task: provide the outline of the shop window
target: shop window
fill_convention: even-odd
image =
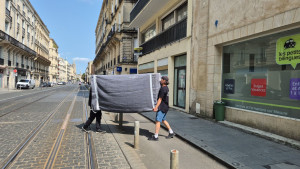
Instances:
[[[300,63],[300,29],[297,29],[275,34],[223,47],[223,64],[222,87],[222,100],[225,101],[228,106],[255,111],[300,119]]]

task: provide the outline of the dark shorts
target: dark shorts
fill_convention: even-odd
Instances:
[[[166,120],[166,113],[161,112],[163,111],[158,111],[156,114],[156,121],[157,121],[161,122]]]

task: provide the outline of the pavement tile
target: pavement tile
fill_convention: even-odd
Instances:
[[[239,168],[253,167],[256,166],[258,167],[278,162],[288,161],[291,159],[300,159],[300,151],[279,143],[274,142],[233,128],[227,127],[216,122],[206,120],[199,118],[195,118],[191,115],[186,113],[180,112],[174,109],[170,109],[167,116],[167,120],[175,133],[179,136],[183,137],[186,140],[191,142],[200,148],[219,158],[230,165],[236,162],[240,164]],[[151,112],[140,113],[150,119],[155,120],[155,113]]]

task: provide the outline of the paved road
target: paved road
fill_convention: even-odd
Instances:
[[[80,130],[86,119],[85,112],[90,110],[86,107],[88,90],[84,86],[70,85],[65,86],[56,86],[51,88],[17,91],[9,93],[5,92],[0,93],[0,136],[0,167],[6,166],[10,168],[89,168],[89,159],[92,158],[96,168],[169,168],[170,162],[170,158],[169,153],[171,149],[178,149],[180,153],[180,164],[181,168],[226,168],[213,159],[178,138],[168,140],[161,137],[160,141],[156,142],[151,142],[146,139],[154,129],[154,124],[139,114],[124,114],[124,125],[121,129],[114,120],[116,113],[103,112],[102,127],[108,132],[105,134],[90,132],[90,136]],[[136,119],[141,123],[140,149],[137,150],[132,147],[133,143],[133,124]],[[89,152],[88,137],[91,137],[91,151],[94,156],[90,156]],[[167,132],[162,129],[161,134],[167,136]],[[13,160],[8,163],[15,153],[17,154]],[[94,131],[95,125],[94,124],[91,126]],[[16,153],[19,148],[20,152]]]

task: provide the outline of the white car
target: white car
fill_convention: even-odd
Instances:
[[[35,86],[35,80],[29,79],[22,79],[18,82],[17,83],[17,89],[20,88],[32,88],[32,90]]]

